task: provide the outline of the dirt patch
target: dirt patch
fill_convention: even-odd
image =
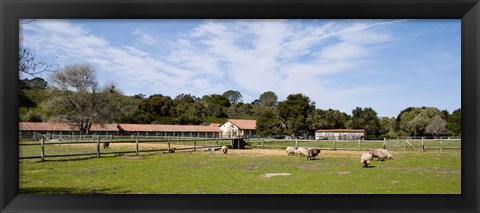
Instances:
[[[230,148],[228,150],[228,154],[237,155],[282,155],[287,156],[287,152],[283,149],[236,149]],[[321,150],[321,153],[316,158],[320,158],[323,156],[336,157],[340,157],[343,155],[360,155],[366,151],[336,150],[338,151],[328,150]],[[168,149],[168,144],[162,143],[140,143],[139,145],[140,149]],[[127,147],[135,150],[136,143],[110,143],[109,148],[123,148]],[[169,148],[177,148],[176,152],[179,151],[188,151],[186,150],[177,150],[184,148],[193,148],[193,144],[183,145],[171,144]],[[74,144],[74,146],[96,146],[96,144]],[[197,151],[204,151],[204,148],[200,148],[200,144],[197,148]],[[209,153],[219,153],[224,154],[220,150]]]
[[[351,174],[351,172],[350,171],[346,171],[344,172],[338,172],[338,174],[342,175]]]
[[[261,176],[264,176],[262,177],[269,178],[275,176],[288,176],[292,174],[286,173],[267,173]]]
[[[125,155],[121,156],[121,158],[126,159],[142,159],[145,157],[141,156],[132,156]]]

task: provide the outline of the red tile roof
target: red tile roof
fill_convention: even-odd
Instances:
[[[230,122],[239,128],[240,129],[255,130],[256,128],[256,120],[251,120],[233,119],[226,120]]]
[[[186,125],[174,125],[140,124],[95,124],[91,127],[90,131],[119,131],[118,126],[119,127],[126,131],[137,132],[137,131],[142,132],[221,132],[220,128],[215,126],[208,126]],[[19,130],[24,131],[78,131],[77,127],[70,125],[66,123],[53,123],[31,122],[19,122]]]
[[[319,129],[321,130],[316,130],[316,132],[358,132],[363,133],[366,131],[363,129]]]
[[[32,122],[19,122],[19,130],[28,131],[74,131],[76,128],[66,123],[52,123]]]

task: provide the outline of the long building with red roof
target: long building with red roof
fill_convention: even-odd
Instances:
[[[91,134],[125,135],[157,136],[168,136],[191,137],[204,137],[211,138],[220,137],[222,132],[218,126],[214,126],[208,125],[209,126],[197,125],[176,125],[154,124],[93,124],[90,130]],[[65,123],[55,123],[33,122],[19,122],[19,134],[20,138],[33,138],[37,136],[37,134],[60,135],[78,135],[79,131],[78,127]]]

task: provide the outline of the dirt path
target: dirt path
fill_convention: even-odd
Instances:
[[[228,152],[229,154],[250,155],[287,155],[285,150],[275,149],[229,149]],[[346,155],[361,155],[364,151],[336,150],[338,151],[328,150],[322,150],[320,154],[323,155],[333,156]],[[155,149],[167,149],[169,145],[165,144],[161,144],[144,143],[140,144],[140,149],[144,148]],[[134,143],[129,144],[123,143],[111,143],[109,147],[114,148],[131,147],[132,149],[136,148]],[[170,148],[191,148],[193,145],[183,145],[171,144]],[[79,144],[73,146],[93,146],[93,144]],[[203,151],[203,148],[198,148],[197,151]],[[216,151],[219,152],[221,151]]]

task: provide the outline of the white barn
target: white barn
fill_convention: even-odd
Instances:
[[[320,129],[315,132],[315,139],[318,140],[326,139],[331,140],[357,140],[365,138],[365,130],[363,129]]]

